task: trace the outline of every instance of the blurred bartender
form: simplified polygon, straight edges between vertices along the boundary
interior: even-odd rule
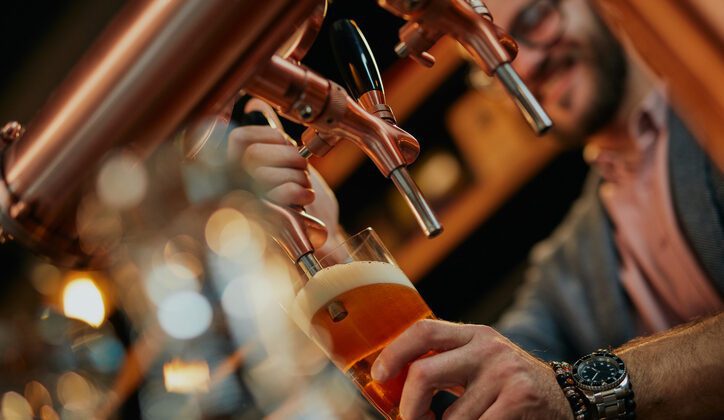
[[[558,231],[532,252],[532,267],[513,307],[503,316],[496,331],[488,327],[423,320],[409,329],[384,350],[372,369],[375,380],[385,380],[428,351],[436,350],[438,354],[412,363],[403,393],[401,412],[406,419],[431,418],[430,402],[435,390],[457,388],[461,397],[446,411],[453,418],[629,418],[638,417],[707,418],[724,414],[724,398],[719,382],[724,373],[724,300],[724,176],[702,151],[688,129],[667,104],[665,90],[635,56],[626,54],[586,0],[487,0],[487,4],[499,25],[519,40],[520,52],[514,64],[556,123],[557,136],[571,146],[584,146],[585,159],[594,167],[584,193]],[[282,204],[310,205],[336,234],[336,210],[326,188],[313,196],[305,161],[298,157],[279,134],[268,128],[239,128],[230,137],[243,161],[270,191],[270,198]],[[562,363],[547,364],[538,359],[572,361],[599,348],[625,344],[614,352],[602,351],[580,361],[575,367]],[[636,336],[650,336],[630,342]]]

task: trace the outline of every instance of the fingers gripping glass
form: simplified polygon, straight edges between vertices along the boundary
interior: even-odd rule
[[[368,400],[388,419],[399,419],[399,405],[406,372],[381,384],[371,379],[370,369],[382,349],[391,341],[419,319],[433,318],[432,312],[410,282],[372,229],[368,228],[350,238],[319,262],[324,267],[297,294],[293,304],[289,311],[296,322],[325,352],[335,365],[354,381]]]
[[[510,29],[510,34],[520,43],[529,47],[540,48],[546,49],[557,43],[561,38],[563,34],[565,17],[560,7],[560,0],[534,0],[523,8],[513,20]]]

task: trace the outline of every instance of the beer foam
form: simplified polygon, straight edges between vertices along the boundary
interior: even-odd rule
[[[323,269],[313,276],[308,282],[298,293],[290,309],[290,315],[301,329],[308,332],[314,314],[322,307],[340,295],[356,288],[373,284],[396,284],[412,288],[414,287],[402,270],[390,263],[373,261],[355,261],[344,264],[339,264]]]

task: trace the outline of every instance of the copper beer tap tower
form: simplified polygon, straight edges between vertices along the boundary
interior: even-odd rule
[[[148,0],[131,3],[123,9],[27,128],[9,124],[3,131],[0,155],[0,223],[6,236],[11,236],[66,265],[84,265],[101,263],[105,255],[88,255],[80,248],[75,219],[81,189],[100,159],[111,150],[125,146],[145,157],[182,127],[189,127],[209,116],[223,116],[241,89],[269,103],[283,116],[309,127],[303,138],[302,154],[324,156],[341,138],[351,141],[369,156],[383,175],[391,179],[405,198],[426,236],[435,236],[443,228],[405,168],[416,160],[420,143],[396,124],[381,87],[358,92],[351,86],[355,99],[345,89],[298,63],[315,39],[327,8],[325,0],[194,0],[173,2]],[[445,33],[457,39],[489,75],[498,75],[535,131],[541,134],[552,123],[509,64],[516,51],[515,43],[495,26],[483,3],[478,0],[379,0],[380,6],[409,21],[400,32],[402,42],[395,50],[430,66],[434,60],[426,51]],[[320,267],[313,256],[314,248],[322,244],[326,236],[321,223],[301,210],[268,204],[278,228],[274,235],[291,258],[311,275]],[[196,152],[204,145],[203,133],[191,148]]]

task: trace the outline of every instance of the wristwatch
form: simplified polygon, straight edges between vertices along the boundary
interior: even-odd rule
[[[573,378],[576,386],[587,399],[589,408],[588,412],[592,419],[602,420],[619,419],[635,419],[635,410],[634,395],[624,362],[609,350],[601,349],[578,360],[573,367]]]

